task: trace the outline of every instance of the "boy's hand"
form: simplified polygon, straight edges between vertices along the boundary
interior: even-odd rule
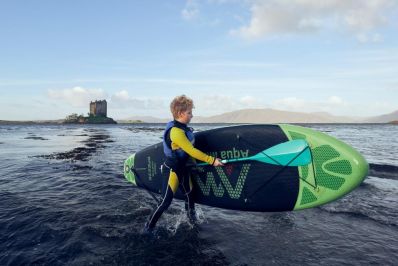
[[[220,166],[224,166],[224,165],[219,158],[216,158],[216,159],[213,164],[213,166],[217,166],[215,167]]]

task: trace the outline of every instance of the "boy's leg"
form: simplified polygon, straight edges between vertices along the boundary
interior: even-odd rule
[[[150,229],[154,228],[158,220],[161,216],[164,211],[169,207],[171,203],[175,193],[179,185],[179,182],[177,174],[173,171],[170,171],[170,174],[167,189],[162,201],[155,210],[154,212],[145,226],[146,228]]]
[[[181,183],[182,190],[185,196],[186,196],[185,201],[185,210],[186,208],[188,218],[192,221],[196,221],[196,216],[194,199],[193,194],[193,185],[192,180],[188,172],[185,172],[180,183]]]

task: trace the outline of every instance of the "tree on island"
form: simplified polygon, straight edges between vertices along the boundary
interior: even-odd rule
[[[110,118],[103,116],[98,116],[90,114],[89,115],[88,117],[85,117],[83,114],[79,115],[75,113],[72,114],[67,116],[64,121],[63,123],[78,124],[116,124],[116,120],[115,122],[112,118]]]
[[[86,122],[86,119],[83,114],[79,115],[75,113],[74,113],[70,115],[65,118],[64,123],[82,123]]]

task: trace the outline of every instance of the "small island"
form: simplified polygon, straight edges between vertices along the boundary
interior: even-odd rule
[[[107,117],[107,104],[106,100],[99,100],[101,101],[90,102],[90,112],[89,112],[87,117],[75,113],[68,116],[67,116],[63,122],[65,124],[116,124],[118,123],[111,118]]]
[[[398,125],[398,120],[394,121],[389,122],[389,124],[393,124]]]
[[[127,124],[139,124],[146,123],[142,120],[118,120],[118,123]]]

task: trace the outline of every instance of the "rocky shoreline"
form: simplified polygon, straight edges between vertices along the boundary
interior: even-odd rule
[[[22,121],[0,120],[0,125],[53,125],[72,124],[117,124],[117,122],[111,118],[108,119],[110,120],[98,121],[87,121],[81,122],[77,121],[71,122],[66,122],[63,120],[58,120],[40,121]]]
[[[61,123],[65,124],[117,124],[117,122],[111,118],[105,117],[85,117],[84,119],[80,119],[76,121],[70,121],[66,120]]]
[[[0,120],[0,125],[29,125],[40,124],[44,124],[53,125],[62,124],[63,120],[46,120],[28,121],[18,121],[4,120]]]

